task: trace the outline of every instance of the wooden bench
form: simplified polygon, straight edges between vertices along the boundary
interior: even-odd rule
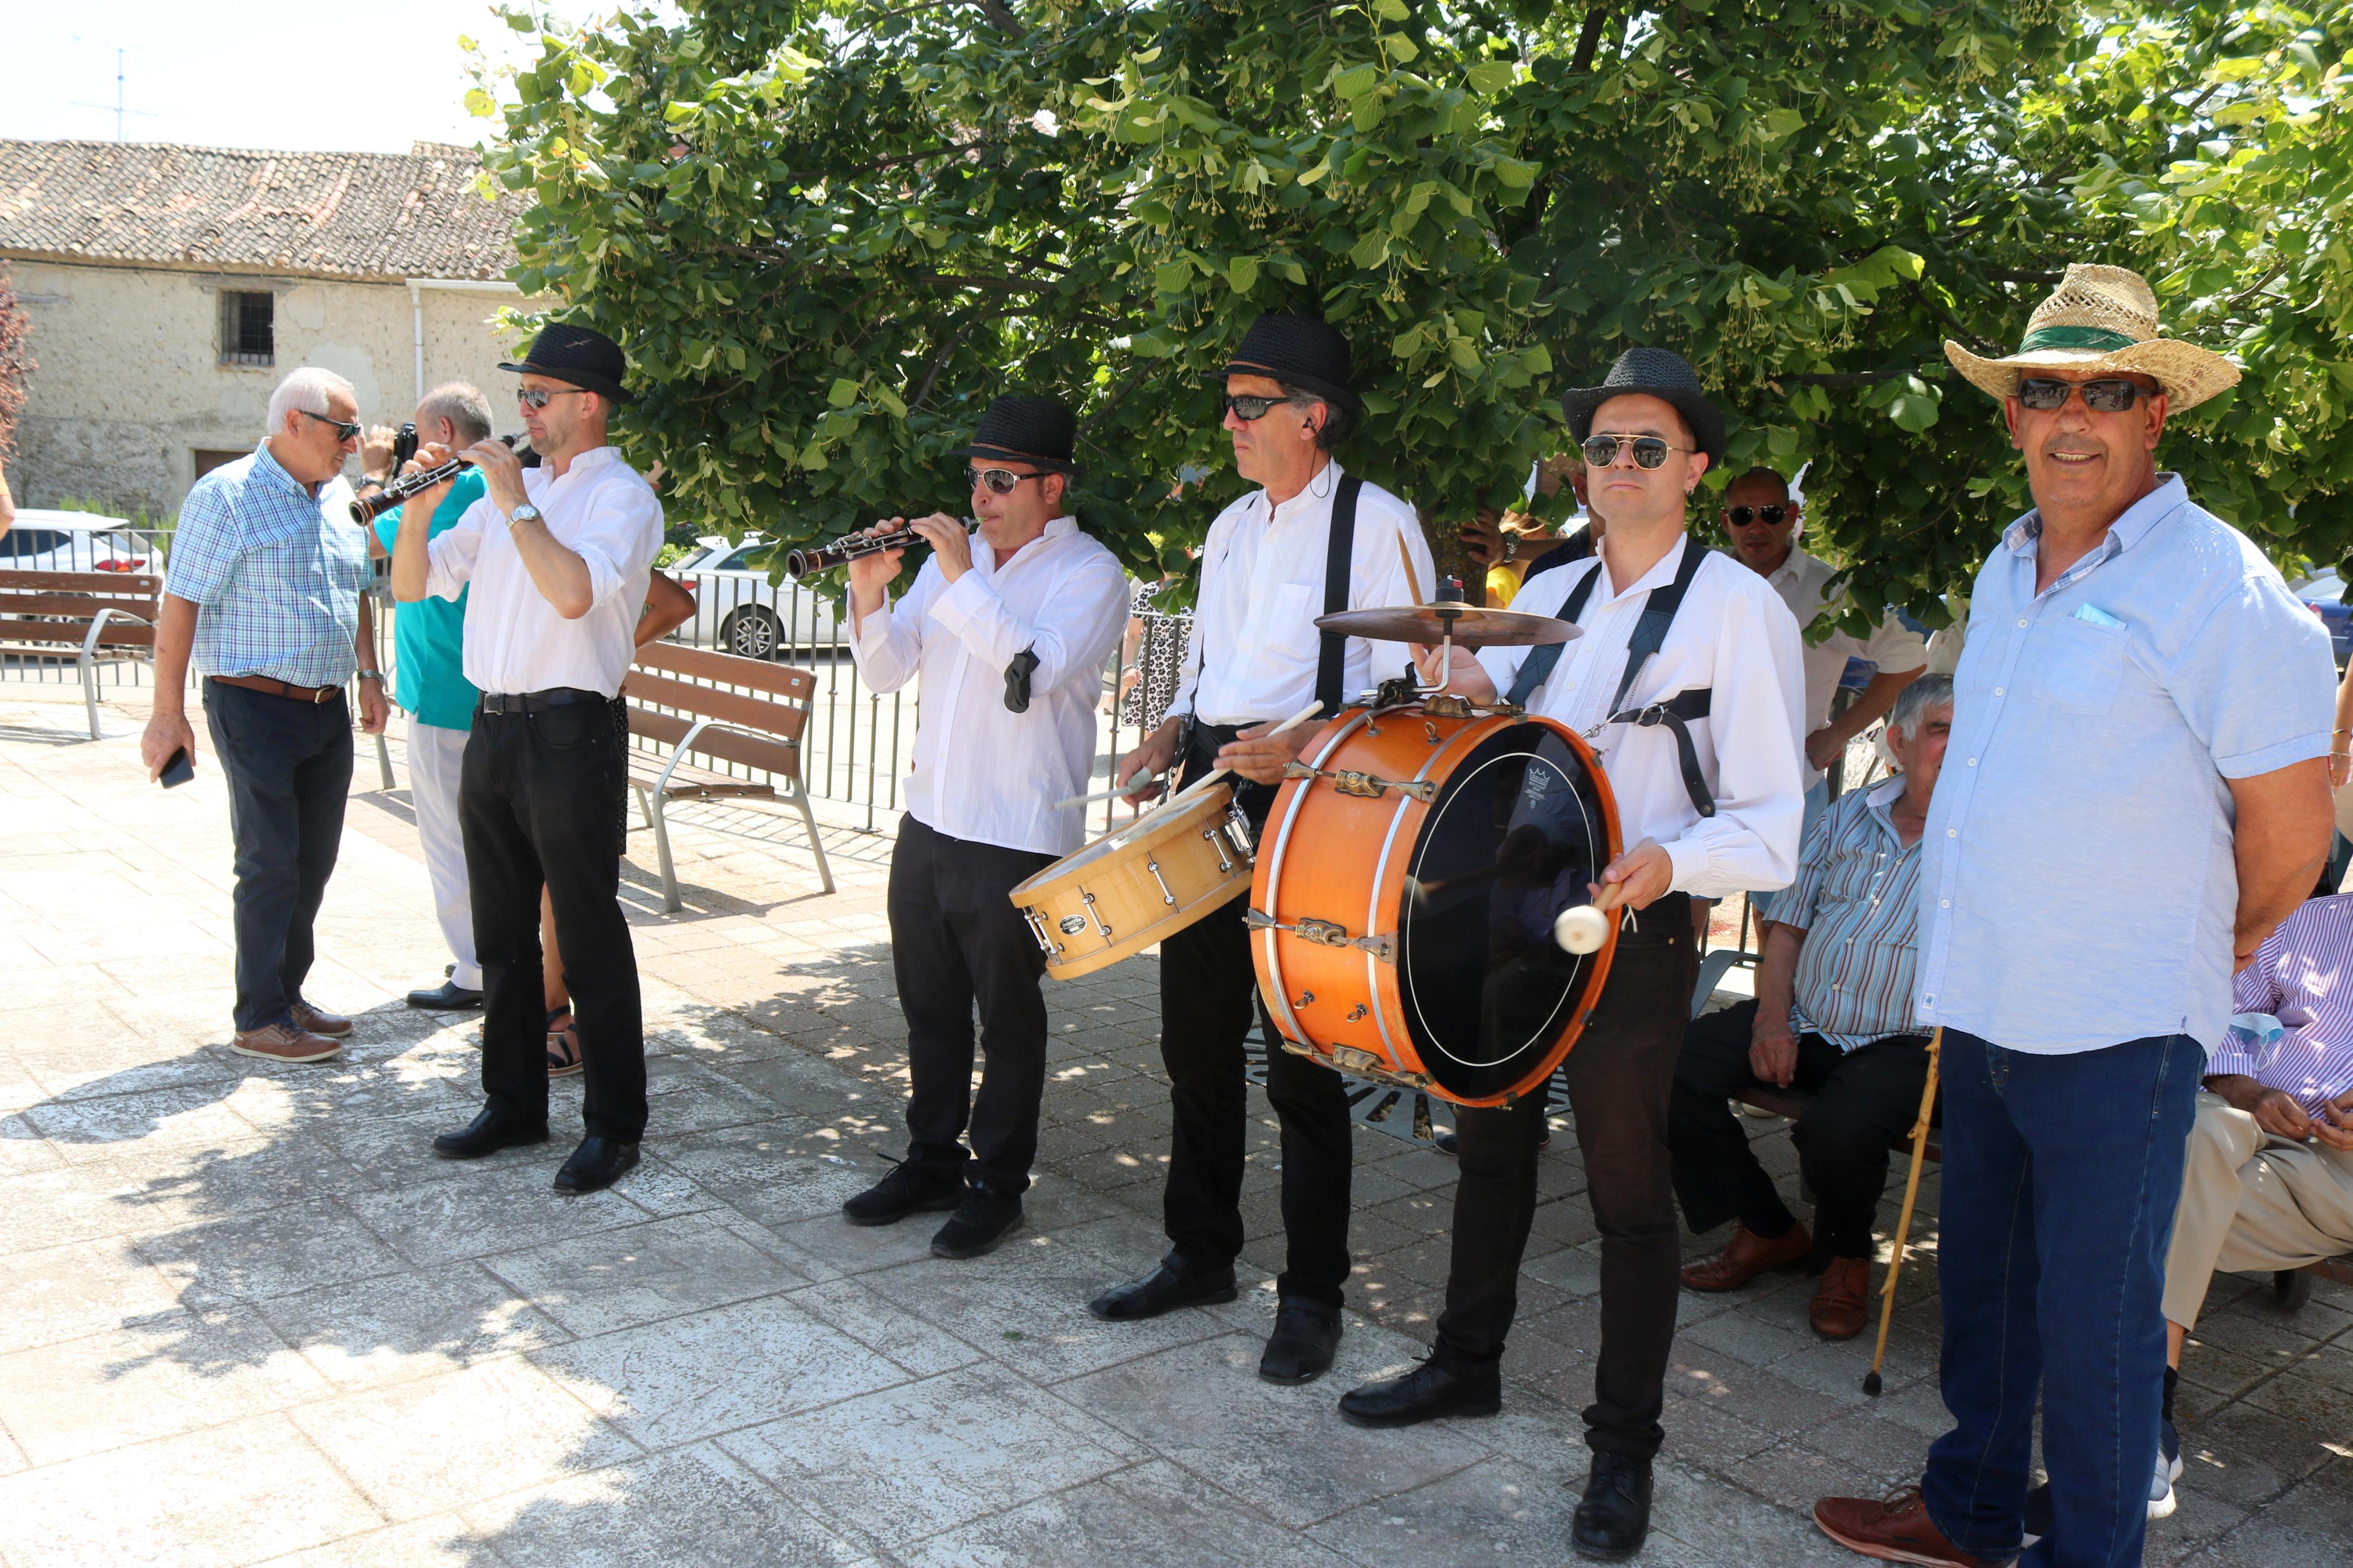
[[[818,677],[809,670],[663,641],[639,648],[625,688],[631,733],[670,747],[668,759],[632,757],[631,784],[655,837],[666,911],[682,908],[666,828],[665,805],[674,800],[727,797],[778,800],[798,808],[826,893],[836,890],[806,789],[801,743]],[[767,775],[765,781],[735,777],[690,763],[690,755],[731,763]]]
[[[91,740],[100,739],[96,668],[100,648],[153,650],[164,580],[159,576],[112,572],[69,573],[0,570],[0,647],[38,647],[63,645],[78,648],[77,662],[84,689]]]

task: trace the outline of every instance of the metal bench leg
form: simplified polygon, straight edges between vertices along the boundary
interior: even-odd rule
[[[661,878],[666,912],[679,912],[683,905],[679,890],[666,826],[666,816],[663,800],[656,795],[651,798],[649,814],[656,842],[659,868]]]
[[[836,889],[806,788],[798,786],[791,798],[802,817],[826,895],[833,894]]]
[[[650,791],[642,784],[632,781],[632,786],[638,795],[645,827],[651,828],[656,825],[650,801]]]

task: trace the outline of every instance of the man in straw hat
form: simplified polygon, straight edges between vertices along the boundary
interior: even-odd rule
[[[1491,647],[1455,666],[1453,687],[1476,701],[1500,695],[1585,734],[1607,768],[1625,848],[1600,873],[1629,908],[1608,976],[1565,1068],[1599,1248],[1600,1325],[1593,1403],[1584,1411],[1592,1468],[1574,1517],[1570,1545],[1580,1556],[1610,1561],[1633,1555],[1646,1538],[1683,1258],[1670,1173],[1669,1105],[1699,965],[1691,898],[1788,885],[1797,869],[1802,803],[1799,738],[1805,687],[1796,619],[1765,579],[1689,535],[1690,496],[1726,448],[1725,420],[1687,361],[1667,350],[1638,346],[1619,358],[1601,385],[1567,392],[1563,408],[1582,452],[1591,504],[1609,520],[1597,556],[1528,583],[1514,607],[1573,622],[1582,635],[1549,647]],[[1361,1426],[1400,1426],[1443,1416],[1497,1414],[1505,1339],[1515,1316],[1518,1270],[1534,1222],[1546,1095],[1538,1091],[1508,1107],[1456,1110],[1460,1163],[1446,1300],[1430,1358],[1404,1374],[1356,1388],[1339,1402],[1343,1416]]]
[[[2251,541],[2200,507],[2153,459],[2168,417],[2231,387],[2238,371],[2220,354],[2159,334],[2155,296],[2137,273],[2076,264],[2032,317],[2019,353],[1992,361],[1947,342],[1954,367],[2001,404],[2036,505],[1997,542],[1976,580],[1947,756],[1925,834],[1917,1018],[1941,1027],[1944,1122],[1939,1247],[1943,1396],[1957,1426],[1931,1447],[1923,1481],[1881,1500],[1824,1499],[1815,1510],[1823,1531],[1866,1556],[1925,1564],[2005,1563],[2020,1552],[2038,1394],[2054,1522],[2024,1559],[2036,1564],[2138,1564],[2160,1451],[2163,1269],[2200,1079],[2230,1020],[2232,973],[2315,885],[2332,825],[2326,773],[2333,674],[2327,637]]]
[[[1277,725],[1314,701],[1324,717],[1408,664],[1407,647],[1320,633],[1314,621],[1325,613],[1412,604],[1434,579],[1430,553],[1411,505],[1344,470],[1331,450],[1364,407],[1352,388],[1350,343],[1335,327],[1310,316],[1270,313],[1255,320],[1217,381],[1239,475],[1257,485],[1221,511],[1206,536],[1198,612],[1167,720],[1116,766],[1118,784],[1180,765],[1188,779],[1222,768],[1239,776],[1235,798],[1255,829],[1262,826],[1287,764],[1322,727],[1311,721],[1277,734]],[[1169,1251],[1147,1276],[1104,1291],[1089,1305],[1097,1317],[1123,1321],[1236,1298],[1235,1261],[1246,1235],[1240,1205],[1250,1120],[1244,1044],[1259,993],[1240,900],[1162,942],[1162,1055],[1171,1080],[1173,1134],[1163,1205]],[[1352,1134],[1343,1079],[1295,1055],[1269,1050],[1265,1093],[1280,1122],[1282,1207],[1287,1249],[1274,1326],[1258,1370],[1270,1382],[1306,1383],[1329,1368],[1339,1340],[1348,1256]]]
[[[894,971],[906,1026],[910,1084],[907,1160],[843,1207],[851,1225],[882,1226],[921,1211],[954,1211],[930,1244],[934,1255],[957,1260],[987,1253],[1023,1222],[1046,1069],[1048,1011],[1039,987],[1045,955],[1008,894],[1084,840],[1083,811],[1060,804],[1085,791],[1093,762],[1101,671],[1124,625],[1128,589],[1117,557],[1080,529],[1068,503],[1077,422],[1071,409],[1053,398],[1009,395],[993,400],[962,456],[977,531],[945,514],[875,524],[876,533],[911,526],[933,549],[903,596],[885,603],[904,551],[869,553],[848,563],[852,651],[860,669],[878,692],[917,682],[918,726],[887,898]],[[984,1070],[976,1097],[972,1090],[976,1003]]]

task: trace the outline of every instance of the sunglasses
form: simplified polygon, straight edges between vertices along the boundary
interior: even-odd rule
[[[1303,401],[1288,397],[1228,394],[1222,397],[1223,409],[1246,423],[1253,423],[1262,418],[1276,405]]]
[[[985,487],[997,495],[1010,494],[1023,480],[1040,479],[1048,476],[1042,473],[1023,474],[1002,468],[980,468],[968,465],[965,471],[968,488]]]
[[[1727,521],[1734,527],[1746,527],[1756,521],[1761,521],[1768,526],[1778,526],[1789,514],[1789,508],[1779,504],[1769,504],[1759,507],[1742,505],[1726,508],[1725,514]]]
[[[534,388],[519,390],[518,400],[522,406],[537,411],[544,409],[553,399],[559,396],[586,395],[586,389],[573,389],[554,391]]]
[[[2055,411],[2064,406],[2071,392],[2080,392],[2086,409],[2097,413],[2121,413],[2130,410],[2140,398],[2158,395],[2147,388],[2126,379],[2104,379],[2075,383],[2046,378],[2021,378],[2017,384],[2016,396],[2024,407],[2037,411]]]
[[[342,421],[307,410],[297,410],[311,420],[332,426],[337,431],[339,441],[347,442],[357,438],[362,435],[364,426],[361,423]]]
[[[1630,447],[1635,467],[1646,470],[1655,470],[1662,467],[1670,452],[1694,450],[1675,447],[1657,437],[1596,434],[1581,443],[1581,450],[1587,465],[1597,468],[1613,466],[1620,453]]]

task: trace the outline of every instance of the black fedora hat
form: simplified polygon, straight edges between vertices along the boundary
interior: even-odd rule
[[[949,454],[955,457],[986,458],[1023,462],[1054,472],[1075,476],[1082,470],[1072,460],[1077,424],[1075,414],[1058,399],[1039,396],[1006,395],[994,399],[984,413],[970,444]]]
[[[597,394],[618,405],[634,400],[619,383],[627,369],[623,351],[609,338],[593,329],[556,321],[544,326],[534,338],[521,363],[501,363],[499,369],[559,380]]]
[[[1608,399],[1622,395],[1647,395],[1666,401],[1682,414],[1712,466],[1723,463],[1725,452],[1725,425],[1723,414],[1707,396],[1693,366],[1680,355],[1661,348],[1640,346],[1627,350],[1613,364],[1601,385],[1571,389],[1563,395],[1562,404],[1573,437],[1581,444],[1589,435],[1594,411]]]
[[[1236,374],[1266,376],[1323,398],[1352,416],[1361,415],[1364,405],[1351,387],[1353,377],[1352,353],[1346,336],[1319,317],[1269,312],[1256,319],[1224,369],[1207,374],[1206,379],[1220,383]]]

